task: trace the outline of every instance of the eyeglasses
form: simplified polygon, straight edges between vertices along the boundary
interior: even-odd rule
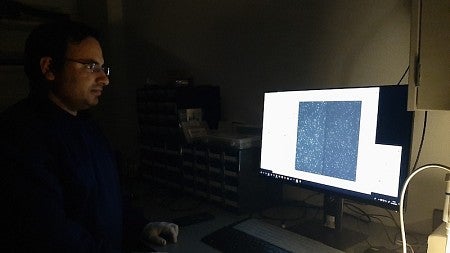
[[[90,71],[88,72],[95,73],[93,72],[97,73],[101,71],[103,71],[104,72],[106,76],[110,76],[111,70],[111,68],[110,67],[102,66],[95,62],[88,62],[80,60],[70,59],[71,58],[67,58],[64,60],[77,63],[82,64]]]

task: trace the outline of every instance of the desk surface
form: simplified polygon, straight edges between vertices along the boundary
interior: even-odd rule
[[[194,252],[219,252],[217,250],[202,242],[201,243],[201,238],[206,235],[222,227],[232,223],[238,220],[234,215],[223,213],[219,214],[215,213],[215,217],[213,220],[207,221],[192,225],[180,228],[178,239],[178,242],[174,244],[169,244],[164,247],[153,247],[155,250],[163,252],[187,252],[185,253]]]
[[[178,243],[170,243],[163,247],[152,246],[157,251],[175,253],[206,252],[217,253],[219,251],[200,241],[203,237],[222,227],[249,217],[250,213],[239,214],[227,211],[217,206],[188,195],[182,194],[174,194],[170,191],[149,185],[135,185],[133,190],[135,193],[134,203],[137,207],[142,209],[149,219],[156,221],[167,221],[176,218],[192,214],[203,212],[207,212],[213,214],[215,218],[211,220],[205,221],[180,228],[178,239]],[[355,219],[351,217],[344,217],[344,226],[348,228],[368,235],[367,240],[361,242],[345,250],[345,252],[352,253],[364,253],[371,245],[394,250],[388,251],[378,251],[379,253],[388,252],[401,252],[401,245],[395,245],[391,242],[401,238],[400,231],[393,227],[386,227],[379,223],[375,222],[366,223]],[[302,211],[297,208],[287,207],[276,207],[275,210],[271,210],[261,213],[253,213],[252,217],[260,218],[268,222],[279,226],[284,225],[289,228],[302,222],[301,218],[296,218]],[[414,246],[414,251],[420,253],[426,253],[426,236],[414,234],[407,237],[409,243]]]

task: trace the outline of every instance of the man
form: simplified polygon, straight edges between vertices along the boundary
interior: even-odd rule
[[[69,21],[39,25],[27,39],[25,49],[24,69],[30,82],[30,93],[28,97],[4,111],[0,117],[0,167],[2,171],[2,208],[6,211],[2,223],[2,230],[7,233],[1,252],[124,252],[132,242],[126,238],[141,239],[162,245],[166,245],[166,238],[176,243],[178,232],[177,224],[162,222],[149,223],[143,216],[131,215],[127,208],[123,208],[115,158],[107,141],[88,115],[86,109],[96,105],[104,89],[109,83],[110,68],[105,67],[99,36],[96,31],[83,24]]]

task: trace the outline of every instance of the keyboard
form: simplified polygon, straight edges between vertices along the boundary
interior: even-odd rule
[[[289,252],[302,253],[343,253],[343,252],[319,242],[284,229],[256,219],[247,219],[237,224],[224,227],[202,238],[203,242],[225,253],[236,253],[240,252],[249,253],[261,253],[268,252],[285,253]]]

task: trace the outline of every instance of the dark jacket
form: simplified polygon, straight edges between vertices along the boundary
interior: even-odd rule
[[[62,110],[48,99],[30,96],[3,112],[0,117],[0,164],[2,171],[1,187],[2,204],[6,213],[2,230],[8,233],[6,245],[11,248],[5,252],[121,252],[123,235],[123,205],[116,162],[112,151],[106,139],[90,118],[82,113],[74,116]],[[143,220],[135,223],[143,223]]]

